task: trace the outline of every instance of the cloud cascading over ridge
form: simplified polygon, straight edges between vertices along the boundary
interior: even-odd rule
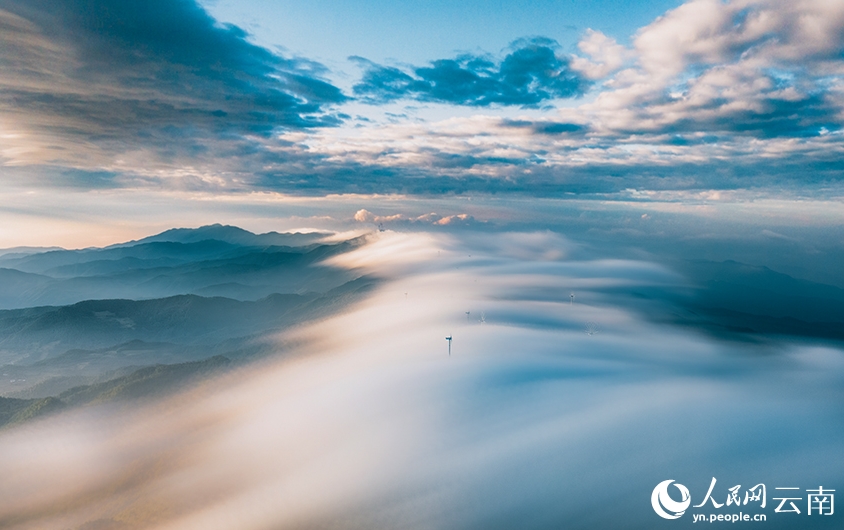
[[[715,475],[721,502],[732,484],[772,484],[834,485],[844,470],[839,448],[844,426],[836,398],[841,395],[844,358],[839,350],[823,344],[786,341],[755,344],[728,342],[647,317],[677,308],[665,305],[686,280],[658,263],[613,258],[578,260],[578,245],[551,232],[451,236],[386,232],[373,235],[369,244],[331,260],[332,265],[377,275],[385,280],[370,297],[343,313],[288,333],[302,355],[273,360],[213,382],[191,394],[133,411],[91,408],[70,413],[60,421],[36,423],[0,433],[0,471],[16,480],[0,483],[0,519],[11,528],[65,529],[125,526],[183,529],[403,528],[534,529],[654,528],[657,518],[647,500],[652,487],[669,476],[680,477],[700,500]],[[834,528],[839,521],[831,517],[771,513],[777,504],[768,503],[771,528],[792,528],[796,516],[806,528]],[[454,337],[449,357],[446,336]]]

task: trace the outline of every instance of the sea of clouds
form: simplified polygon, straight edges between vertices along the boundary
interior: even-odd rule
[[[638,301],[629,294],[639,288],[684,289],[684,279],[662,265],[644,261],[578,258],[573,243],[551,232],[459,235],[383,232],[373,234],[368,245],[333,259],[331,263],[384,279],[371,297],[346,312],[278,337],[296,351],[229,375],[165,401],[136,409],[100,407],[73,412],[0,433],[0,526],[7,528],[156,528],[169,529],[362,528],[444,529],[649,528],[692,525],[691,514],[671,522],[659,518],[651,507],[651,492],[658,483],[671,478],[689,488],[693,505],[701,502],[714,476],[713,496],[722,504],[730,487],[767,484],[767,528],[838,527],[842,515],[773,514],[775,487],[800,487],[804,505],[808,488],[841,486],[844,382],[844,352],[829,345],[778,341],[760,343],[717,340],[698,330],[657,323],[648,313],[659,301]],[[705,513],[733,513],[733,508],[707,506]]]

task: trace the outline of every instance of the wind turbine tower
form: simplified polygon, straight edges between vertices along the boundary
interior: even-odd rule
[[[570,305],[573,305],[573,302],[575,298],[575,296],[572,292],[570,295]]]
[[[451,342],[453,337],[450,335],[444,338],[448,341],[448,355],[451,356]]]

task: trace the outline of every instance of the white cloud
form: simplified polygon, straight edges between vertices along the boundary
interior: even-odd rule
[[[841,55],[844,48],[844,3],[813,0],[790,2],[775,0],[740,0],[729,2],[714,0],[693,0],[667,13],[637,33],[634,43],[637,66],[619,72],[607,85],[609,89],[600,94],[593,105],[584,108],[608,130],[658,131],[673,126],[730,131],[744,127],[756,132],[767,123],[751,123],[756,119],[766,122],[776,118],[776,104],[781,102],[804,103],[808,108],[794,108],[791,112],[805,115],[793,117],[789,123],[772,123],[770,133],[779,134],[778,127],[790,128],[787,133],[802,134],[795,130],[816,119],[810,113],[828,111],[824,105],[841,110],[840,101],[822,96],[829,83],[841,82],[827,77],[844,73]]]
[[[474,217],[468,214],[464,213],[443,216],[435,212],[425,214],[417,216],[407,215],[401,213],[389,215],[377,215],[365,209],[359,209],[354,216],[354,220],[361,223],[376,223],[380,224],[384,223],[417,224],[437,225],[441,226],[465,224],[474,222]]]
[[[588,29],[578,44],[578,49],[589,58],[572,56],[571,68],[581,73],[590,79],[601,79],[622,67],[624,63],[631,55],[630,51],[617,43],[615,39],[607,36],[599,31]]]
[[[161,158],[148,143],[69,142],[56,137],[64,129],[37,123],[37,116],[0,115],[0,151],[6,165],[47,164],[114,173],[115,178],[77,177],[79,187],[102,186],[225,192],[259,189],[318,194],[333,193],[448,193],[521,191],[527,193],[614,192],[631,186],[682,189],[730,187],[752,167],[760,174],[771,168],[770,182],[781,176],[805,186],[806,178],[785,167],[819,167],[817,180],[841,179],[832,162],[844,154],[841,129],[844,119],[844,3],[815,0],[784,1],[776,0],[691,0],[637,31],[629,48],[597,30],[586,30],[571,61],[571,67],[597,83],[585,100],[570,100],[560,109],[505,110],[487,106],[481,111],[444,105],[417,105],[412,109],[389,107],[390,119],[352,120],[337,128],[290,129],[279,135],[228,136],[195,143],[196,150],[176,150]],[[6,16],[0,22],[15,38],[0,36],[0,41],[24,47],[54,77],[61,75],[62,50],[17,18]],[[29,186],[71,181],[71,176],[20,178]],[[13,76],[0,71],[0,87],[17,77],[33,81],[38,75]],[[133,86],[110,88],[148,99]],[[766,185],[762,176],[742,187]],[[68,82],[61,90],[70,91],[80,88]],[[51,154],[46,146],[62,147]]]
[[[838,129],[844,121],[844,60],[844,3],[815,0],[798,2],[693,0],[669,12],[637,32],[629,50],[599,31],[588,30],[578,45],[578,55],[572,57],[572,67],[598,81],[592,100],[557,110],[556,120],[548,120],[548,114],[504,118],[489,108],[480,114],[425,121],[408,119],[351,130],[347,128],[314,131],[303,141],[312,153],[338,164],[351,163],[437,177],[499,179],[507,183],[520,178],[527,184],[549,179],[558,185],[571,177],[570,168],[592,168],[599,176],[607,167],[629,176],[650,171],[642,168],[700,167],[700,175],[690,180],[678,174],[660,181],[661,186],[719,188],[719,172],[705,167],[714,165],[759,167],[757,160],[803,161],[803,165],[830,158],[844,151]],[[549,135],[555,122],[581,128]]]
[[[653,462],[665,462],[702,497],[716,464],[754,481],[762,468],[771,476],[825,484],[842,475],[840,409],[828,397],[842,388],[842,351],[817,345],[757,345],[754,350],[668,325],[649,322],[630,307],[654,310],[653,299],[642,300],[640,289],[676,285],[682,280],[654,263],[616,259],[576,261],[544,253],[562,243],[553,233],[506,234],[477,241],[436,234],[376,234],[369,244],[332,261],[386,278],[373,295],[347,312],[294,331],[295,352],[213,382],[191,394],[137,410],[93,408],[0,433],[0,473],[15,480],[0,498],[0,517],[44,530],[151,522],[166,529],[358,528],[489,528],[491,520],[509,529],[651,527],[655,516],[647,505],[647,493],[663,477]],[[602,333],[589,335],[583,331],[588,322],[599,322]],[[750,440],[753,451],[737,451],[733,440]],[[447,355],[445,336],[453,336],[453,356]],[[606,509],[608,491],[612,493],[613,510]],[[486,325],[476,322],[484,311]]]

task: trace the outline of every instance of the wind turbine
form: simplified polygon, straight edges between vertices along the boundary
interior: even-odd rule
[[[466,311],[465,313],[467,316],[467,322],[470,322],[470,311]]]
[[[451,342],[453,337],[450,335],[444,338],[448,341],[448,355],[451,356]]]
[[[570,305],[573,305],[573,302],[575,298],[575,296],[572,292],[570,295]]]

